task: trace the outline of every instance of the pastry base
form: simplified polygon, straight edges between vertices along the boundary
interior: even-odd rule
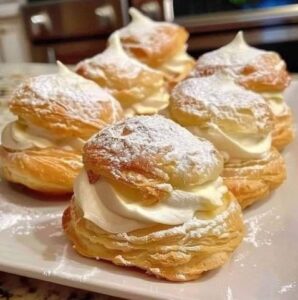
[[[269,154],[265,158],[258,160],[253,160],[234,162],[229,162],[225,164],[222,176],[226,185],[227,185],[230,191],[234,194],[242,209],[247,207],[255,202],[265,198],[272,190],[277,188],[286,178],[286,169],[283,157],[281,155],[275,148],[272,148]]]
[[[0,145],[0,171],[2,177],[11,182],[21,184],[33,190],[47,194],[61,195],[68,194],[73,192],[73,182],[82,167],[81,156],[80,154],[55,148],[51,148],[35,150],[27,150],[15,152],[10,152]]]
[[[184,281],[193,280],[199,277],[204,272],[222,266],[229,258],[232,253],[242,240],[244,232],[244,227],[242,219],[241,209],[232,194],[227,193],[225,197],[225,205],[216,211],[214,215],[209,217],[213,220],[218,215],[218,224],[210,222],[207,228],[205,219],[199,227],[185,230],[183,225],[174,226],[158,225],[125,233],[114,234],[106,232],[94,224],[83,217],[83,213],[75,204],[74,198],[64,213],[62,222],[65,233],[74,245],[74,249],[80,254],[87,257],[106,260],[113,262],[114,264],[128,267],[137,267],[144,270],[149,274],[172,281]],[[166,230],[168,234],[163,234]]]

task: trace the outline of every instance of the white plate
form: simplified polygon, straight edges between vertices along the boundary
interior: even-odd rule
[[[233,256],[231,260],[221,269],[207,273],[201,279],[186,283],[171,283],[153,278],[133,269],[118,267],[108,263],[83,258],[76,254],[64,236],[61,229],[61,214],[67,203],[42,201],[36,197],[28,196],[4,182],[0,182],[0,270],[102,293],[123,297],[137,299],[251,299],[297,299],[298,285],[298,198],[298,143],[297,139],[286,150],[284,154],[287,164],[288,178],[284,184],[266,200],[245,211],[245,219],[247,227],[247,233],[243,243]],[[287,90],[287,100],[294,111],[294,115],[298,116],[298,103],[296,99],[298,92],[298,81]]]

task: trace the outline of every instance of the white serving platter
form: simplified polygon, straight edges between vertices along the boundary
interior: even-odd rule
[[[67,206],[67,201],[46,201],[35,195],[30,195],[19,188],[10,185],[5,181],[0,182],[0,270],[26,276],[120,297],[135,299],[225,299],[229,300],[236,299],[246,300],[255,299],[297,299],[298,284],[298,138],[283,152],[287,165],[288,177],[285,183],[266,200],[246,210],[244,214],[247,231],[245,239],[241,246],[234,254],[230,261],[221,269],[207,273],[198,280],[186,283],[172,283],[156,279],[134,269],[117,267],[109,263],[87,259],[79,256],[72,248],[63,234],[61,227],[61,217],[63,209]],[[286,98],[296,117],[296,128],[298,116],[298,82],[294,82],[287,91]]]

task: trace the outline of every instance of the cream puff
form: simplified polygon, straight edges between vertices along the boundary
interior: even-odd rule
[[[173,119],[191,131],[194,135],[208,139],[220,150],[225,158],[225,163],[222,175],[226,184],[235,196],[243,208],[263,198],[282,183],[286,175],[285,165],[282,156],[271,145],[271,134],[273,127],[273,115],[267,102],[258,94],[247,90],[234,82],[233,78],[221,71],[208,77],[190,78],[178,84],[173,90],[169,107],[169,114]]]
[[[196,279],[204,272],[218,267],[224,264],[242,240],[244,229],[240,206],[224,184],[222,178],[218,176],[222,171],[223,159],[211,143],[203,139],[198,139],[189,132],[169,119],[156,115],[154,116],[136,116],[108,127],[88,141],[84,148],[83,157],[84,167],[75,181],[73,199],[69,207],[65,210],[62,221],[65,233],[74,245],[74,249],[83,256],[110,261],[117,265],[138,267],[153,275],[173,281],[184,281]]]
[[[164,22],[155,22],[142,14],[134,8],[130,8],[129,11],[132,21],[125,27],[119,30],[120,38],[125,50],[132,56],[153,68],[160,70],[164,73],[171,86],[185,78],[193,67],[194,65],[194,59],[186,53],[187,46],[186,43],[189,35],[183,27],[175,24]]]
[[[76,72],[89,79],[94,81],[106,89],[118,100],[124,109],[127,116],[131,116],[137,114],[154,114],[168,106],[169,94],[167,90],[167,84],[162,73],[149,67],[126,54],[121,45],[118,33],[116,31],[109,39],[109,44],[107,49],[103,52],[91,58],[84,60],[77,65]]]
[[[290,83],[290,77],[286,68],[286,64],[278,54],[274,52],[261,50],[248,45],[244,39],[242,32],[239,32],[232,42],[214,51],[209,52],[199,57],[194,70],[190,76],[208,76],[219,70],[223,69],[230,72],[234,77],[237,83],[248,89],[258,93],[264,97],[268,103],[274,115],[274,129],[272,135],[273,144],[277,149],[281,150],[292,141],[294,136],[292,114],[290,109],[284,101],[283,92]]]
[[[70,71],[61,64],[58,74],[43,75],[27,79],[18,87],[9,103],[10,110],[18,119],[6,125],[2,133],[0,151],[0,168],[2,176],[9,181],[22,184],[34,190],[49,194],[64,194],[71,193],[73,189],[73,181],[82,166],[81,155],[83,145],[88,138],[106,126],[119,120],[122,116],[122,110],[120,104],[110,95],[103,90],[96,84]]]

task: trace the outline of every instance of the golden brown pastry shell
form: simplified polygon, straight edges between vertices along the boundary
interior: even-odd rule
[[[272,144],[277,150],[281,151],[289,144],[293,141],[294,137],[293,120],[291,112],[289,108],[288,113],[280,116],[275,116],[274,128],[272,134]]]
[[[124,109],[129,108],[132,104],[144,101],[147,98],[163,90],[166,88],[166,84],[163,73],[152,69],[152,71],[144,66],[144,70],[139,72],[138,76],[128,77],[117,69],[117,67],[112,65],[96,65],[96,62],[83,61],[78,66],[76,72],[86,78],[95,81],[100,86],[106,89],[120,102]]]
[[[81,154],[56,148],[36,149],[12,152],[0,146],[0,168],[1,174],[6,180],[23,185],[31,189],[47,194],[53,194],[58,195],[69,194],[73,192],[73,183],[82,166]]]
[[[185,235],[178,231],[168,236],[161,236],[153,234],[171,227],[164,225],[158,225],[148,228],[136,230],[125,234],[112,234],[104,231],[88,220],[83,218],[81,210],[76,206],[73,200],[70,205],[64,212],[62,222],[65,233],[72,242],[76,251],[80,254],[87,257],[106,260],[110,261],[117,265],[135,267],[145,270],[148,273],[172,281],[185,281],[197,279],[204,272],[218,267],[224,264],[229,258],[231,254],[240,243],[243,237],[244,229],[240,207],[234,198],[231,194],[226,194],[226,204],[221,209],[221,211],[226,210],[228,205],[235,205],[235,209],[231,211],[223,222],[225,222],[225,231],[219,236],[210,232],[199,237],[197,236]]]
[[[71,137],[78,137],[86,139],[96,132],[109,124],[121,119],[123,114],[120,104],[114,99],[100,99],[100,93],[98,101],[93,101],[92,113],[80,107],[79,99],[43,99],[41,95],[38,94],[38,91],[32,90],[30,80],[26,82],[19,88],[10,101],[9,105],[10,111],[28,124],[31,124],[39,128],[48,130],[51,133],[60,138]],[[93,116],[93,111],[97,111],[98,115],[95,119]],[[80,111],[84,111],[84,117],[80,116]],[[31,80],[39,80],[34,78]],[[108,98],[110,96],[106,94]]]
[[[120,34],[121,41],[125,50],[139,60],[152,67],[155,68],[159,66],[166,61],[173,57],[175,54],[180,52],[184,48],[189,35],[187,31],[183,27],[172,24],[165,24],[167,23],[152,27],[152,31],[146,33],[146,44],[143,43],[141,39],[137,36],[125,34]],[[123,31],[126,29],[124,27]]]
[[[269,52],[259,56],[246,65],[240,66],[212,65],[204,64],[200,64],[200,57],[198,60],[195,68],[191,75],[193,77],[209,76],[220,70],[227,70],[233,72],[237,83],[250,90],[261,93],[262,92],[280,92],[286,89],[286,87],[290,84],[291,78],[286,68],[286,65],[279,55],[273,52]],[[281,67],[277,67],[278,64]]]
[[[225,183],[229,189],[235,196],[242,208],[243,209],[257,201],[265,198],[270,192],[278,187],[286,178],[286,169],[284,160],[280,153],[274,148],[272,148],[269,154],[265,158],[243,161],[226,162],[222,175]]]

